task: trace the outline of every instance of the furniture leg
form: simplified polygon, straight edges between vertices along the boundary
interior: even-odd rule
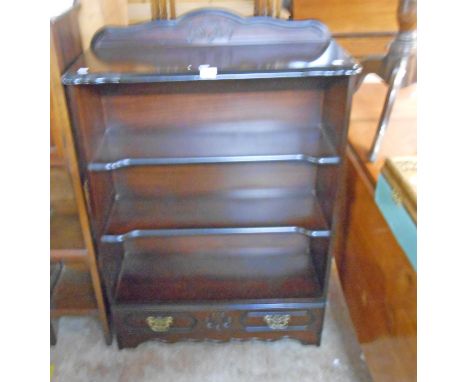
[[[387,129],[390,117],[397,94],[402,85],[403,79],[406,74],[407,58],[405,57],[400,61],[400,65],[396,66],[393,71],[389,82],[389,86],[383,108],[380,118],[376,134],[373,141],[369,156],[369,162],[375,162],[383,140],[385,133]]]

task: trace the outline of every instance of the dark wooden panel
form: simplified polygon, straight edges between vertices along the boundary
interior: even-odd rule
[[[350,77],[360,69],[335,43],[330,44],[320,61],[311,61],[322,41],[303,37],[311,26],[318,32],[324,27],[315,22],[305,23],[245,20],[217,12],[195,12],[178,23],[160,23],[121,30],[109,29],[96,37],[95,52],[102,60],[97,62],[92,54],[82,57],[63,79],[67,83],[84,184],[90,195],[89,204],[93,219],[94,239],[100,242],[100,263],[109,291],[120,346],[135,346],[142,341],[152,339],[174,341],[184,339],[228,340],[234,338],[278,339],[289,335],[306,343],[319,343],[330,260],[330,244],[326,238],[308,238],[318,233],[303,230],[327,229],[337,218],[335,204],[339,165],[310,164],[300,158],[288,159],[241,158],[234,164],[212,156],[270,154],[301,150],[331,148],[334,153],[342,153],[347,129]],[[114,166],[88,166],[95,160],[113,161],[141,156],[150,157],[195,156],[206,155],[211,158],[211,164],[150,163],[144,160],[116,170]],[[252,324],[223,332],[230,324],[241,325],[241,314],[266,310],[285,313],[283,318],[273,317],[268,325]],[[220,61],[219,75],[211,81],[204,81],[192,67],[197,62],[216,64],[219,56],[234,51],[243,53]],[[156,330],[151,332],[129,325],[122,313],[141,314],[149,310],[156,316],[150,320]],[[292,327],[281,327],[291,309],[320,309],[320,318],[310,325],[300,320],[301,312],[291,313]],[[182,314],[172,318],[175,329],[166,335],[159,330],[166,320],[157,318],[175,312]],[[224,18],[236,20],[243,33],[226,33]],[[107,147],[106,139],[115,131],[122,133],[121,143]],[[195,321],[207,323],[188,332],[192,321],[181,313],[190,313]],[[284,232],[299,232],[297,241],[285,240]],[[256,48],[258,37],[265,32],[269,28],[261,49]],[[200,143],[198,134],[205,129],[209,138]],[[277,31],[280,25],[284,32],[279,49]],[[253,236],[266,231],[265,226],[270,227],[271,236]],[[203,22],[190,24],[193,28],[187,28],[188,22],[200,18]],[[246,50],[251,56],[240,65]],[[247,305],[242,308],[236,305],[240,298]],[[284,139],[274,135],[279,131],[284,132]],[[167,307],[154,302],[171,302]],[[243,46],[237,49],[240,35]],[[294,56],[298,49],[305,55]],[[211,28],[215,19],[219,28]],[[208,235],[226,236],[215,239]]]
[[[336,156],[334,148],[328,141],[325,130],[310,123],[298,124],[294,122],[283,122],[270,119],[266,120],[248,120],[236,122],[220,122],[209,124],[196,125],[194,121],[186,126],[158,126],[158,119],[151,120],[154,128],[136,129],[131,126],[119,128],[107,128],[105,134],[97,152],[93,159],[93,163],[106,164],[115,164],[124,159],[147,158],[153,159],[170,158],[229,157],[237,156],[282,155],[306,155],[312,158],[319,158]]]
[[[313,230],[327,229],[327,225],[324,219],[319,205],[312,194],[290,194],[286,196],[264,196],[261,191],[255,196],[239,197],[222,194],[193,197],[176,198],[172,197],[145,199],[127,199],[115,200],[113,207],[109,216],[108,225],[106,229],[106,234],[123,234],[136,229],[154,229],[224,227],[233,227],[298,226]]]
[[[68,263],[63,268],[52,295],[51,300],[51,313],[54,318],[66,315],[85,315],[97,313],[97,306],[88,266],[85,264],[77,264]]]
[[[58,62],[58,69],[60,73],[63,73],[73,61],[75,61],[82,52],[81,40],[78,19],[79,7],[74,5],[70,10],[51,20],[52,37],[54,38],[55,51]]]
[[[306,236],[298,234],[240,234],[238,235],[214,235],[144,238],[132,240],[125,247],[125,255],[116,292],[116,300],[120,303],[134,303],[166,301],[185,301],[222,300],[320,297],[322,292],[323,275],[317,276],[312,257],[325,254],[312,253]],[[317,278],[322,278],[322,284]]]
[[[290,193],[312,193],[316,180],[316,167],[307,163],[296,163],[281,162],[277,163],[241,163],[194,165],[160,166],[141,166],[118,170],[112,174],[116,192],[120,199],[131,198],[183,197],[184,196],[195,197],[204,195],[210,197],[225,193],[227,197],[255,196],[263,192],[266,197]]]
[[[293,64],[312,62],[325,52],[331,37],[326,27],[315,21],[299,23],[283,20],[263,18],[254,18],[244,19],[232,13],[214,9],[206,9],[191,12],[173,21],[155,21],[125,28],[107,27],[95,36],[92,43],[92,50],[71,68],[68,78],[79,80],[83,77],[76,76],[76,71],[81,67],[87,67],[91,76],[107,72],[119,73],[118,77],[127,73],[181,73],[197,75],[199,65],[210,65],[218,68],[218,72],[252,72],[260,70],[283,69],[289,70]]]
[[[74,143],[80,155],[90,160],[96,151],[98,146],[105,131],[105,122],[101,103],[101,99],[98,90],[92,87],[66,87],[68,100],[71,107],[71,119],[74,126],[82,126],[83,130],[79,129],[74,129]],[[83,174],[84,169],[80,168]]]
[[[319,121],[323,82],[319,80],[290,79],[238,81],[226,81],[168,84],[106,86],[104,90],[103,104],[107,118],[107,126],[132,128],[147,127],[184,127],[227,122],[240,122],[273,121],[278,124],[288,123],[313,126]]]
[[[156,340],[166,342],[174,342],[182,340],[202,341],[208,339],[222,342],[234,339],[241,340],[248,340],[253,338],[270,341],[287,337],[298,340],[305,344],[319,344],[324,311],[320,305],[304,304],[301,308],[294,304],[272,304],[262,309],[260,305],[250,310],[240,308],[230,307],[226,305],[200,305],[196,307],[187,305],[141,306],[131,308],[116,306],[112,309],[115,320],[117,339],[119,347],[136,347],[139,343],[150,340]],[[273,329],[265,325],[248,325],[250,319],[244,320],[249,316],[256,315],[262,319],[267,316],[288,316],[286,328]],[[156,332],[151,330],[146,320],[150,317],[169,320],[170,324],[167,329]]]

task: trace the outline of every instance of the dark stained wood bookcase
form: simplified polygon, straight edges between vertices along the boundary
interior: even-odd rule
[[[62,78],[66,88],[80,163],[82,181],[87,195],[94,239],[98,250],[99,266],[111,308],[113,324],[119,347],[133,347],[144,341],[214,340],[251,339],[273,340],[290,337],[307,344],[319,344],[326,302],[328,274],[336,226],[339,222],[338,192],[354,77],[361,69],[331,38],[327,28],[317,21],[282,21],[264,17],[242,18],[220,10],[200,10],[176,20],[155,21],[125,28],[105,28],[94,36],[91,50],[78,59]]]

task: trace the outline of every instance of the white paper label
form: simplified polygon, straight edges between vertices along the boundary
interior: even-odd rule
[[[199,68],[200,78],[203,79],[216,79],[217,75],[217,67],[211,67],[208,65],[200,65]]]

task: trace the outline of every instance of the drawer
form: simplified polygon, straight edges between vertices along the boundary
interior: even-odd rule
[[[254,311],[246,312],[244,316],[241,318],[241,322],[245,330],[249,332],[280,331],[295,331],[306,330],[316,322],[321,313],[321,310],[297,310],[285,311],[282,310],[278,311]]]
[[[123,323],[127,328],[138,331],[143,330],[159,333],[170,332],[190,332],[196,325],[197,321],[194,316],[187,313],[160,311],[151,312],[153,311],[138,311],[136,312],[130,312],[124,316]]]
[[[210,305],[188,305],[132,306],[116,305],[112,308],[116,333],[119,347],[134,347],[143,342],[151,340],[157,340],[165,342],[214,340],[215,341],[246,340],[253,339],[270,341],[285,338],[293,338],[307,344],[318,344],[320,340],[320,331],[322,326],[324,311],[323,303],[302,303],[302,308],[296,308],[297,304],[267,304],[264,308],[260,303],[258,309],[247,304],[241,305],[216,304]]]

